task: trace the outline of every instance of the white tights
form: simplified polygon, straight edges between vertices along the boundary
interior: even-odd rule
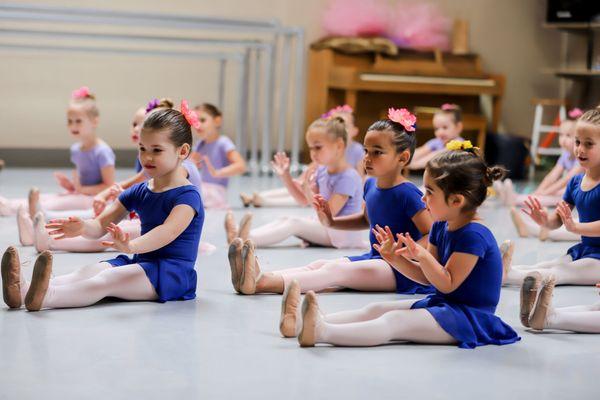
[[[345,258],[330,260],[318,260],[303,267],[282,270],[271,272],[282,277],[286,287],[293,280],[297,280],[303,293],[309,290],[320,291],[334,287],[345,288],[362,291],[394,292],[396,288],[396,282],[394,274],[391,268],[384,260],[376,259],[351,262]]]
[[[266,190],[255,194],[261,207],[295,207],[299,206],[295,199],[291,196],[286,188],[278,188],[276,189]]]
[[[511,285],[521,285],[525,277],[533,271],[539,272],[543,278],[547,278],[553,275],[558,285],[593,285],[600,281],[600,260],[592,258],[584,258],[573,261],[570,255],[565,255],[553,260],[542,262],[532,265],[512,266],[508,272],[503,283]]]
[[[93,196],[78,194],[65,193],[67,194],[40,194],[40,206],[43,211],[85,210],[91,209],[93,205]],[[0,197],[0,215],[8,216],[11,215],[15,215],[21,206],[28,208],[28,199],[7,199],[3,197]]]
[[[115,297],[126,300],[149,301],[158,299],[155,289],[148,279],[142,267],[137,264],[133,264],[120,267],[113,267],[108,263],[102,262],[84,267],[74,272],[51,279],[49,287],[43,302],[43,308],[58,308],[83,307],[91,305],[106,297]]]
[[[581,236],[574,233],[567,231],[564,225],[559,228],[548,232],[548,239],[554,241],[572,241],[576,242],[581,240]],[[527,216],[523,216],[522,220],[527,227],[529,232],[529,236],[534,237],[538,237],[540,233],[541,227],[532,220]]]
[[[453,344],[457,341],[444,330],[427,310],[409,308],[418,300],[402,300],[386,302],[374,303],[360,309],[335,313],[323,316],[317,325],[317,343],[327,343],[340,346],[375,346],[397,341],[434,344]]]
[[[281,242],[291,237],[297,237],[310,243],[324,246],[331,247],[332,243],[326,228],[316,219],[293,217],[282,217],[255,229],[251,230],[249,237],[255,244],[258,247],[270,246]]]
[[[600,302],[592,305],[586,305],[558,308],[553,309],[549,311],[545,327],[549,329],[553,329],[570,331],[584,333],[600,333]]]

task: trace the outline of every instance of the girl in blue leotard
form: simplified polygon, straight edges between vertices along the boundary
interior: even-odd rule
[[[526,277],[536,270],[544,280],[553,275],[556,285],[593,285],[600,281],[600,106],[583,114],[577,121],[575,131],[575,154],[579,163],[585,172],[571,178],[564,193],[563,201],[559,203],[555,212],[549,213],[536,197],[529,197],[524,210],[537,224],[548,229],[558,229],[563,223],[567,230],[581,236],[581,242],[570,248],[565,255],[557,259],[528,266],[513,266],[507,271],[505,283],[520,285]],[[575,221],[571,212],[576,207],[579,214],[579,221]]]
[[[451,142],[459,150],[443,152],[428,162],[424,175],[425,192],[424,199],[434,221],[429,237],[429,244],[425,248],[413,240],[410,233],[393,234],[389,227],[376,227],[375,232],[379,243],[374,246],[386,261],[407,278],[421,284],[430,284],[436,289],[435,293],[422,300],[404,300],[373,304],[359,310],[342,312],[322,316],[314,292],[307,293],[302,306],[302,329],[298,337],[301,346],[314,346],[316,342],[347,346],[372,346],[398,341],[438,344],[456,344],[466,349],[488,344],[508,344],[519,340],[517,334],[494,314],[499,299],[502,277],[502,259],[494,235],[479,221],[476,208],[485,200],[487,189],[493,181],[501,177],[504,171],[497,167],[488,167],[467,142]]]
[[[31,282],[27,282],[20,273],[18,255],[13,247],[7,250],[2,260],[3,289],[5,302],[12,308],[18,308],[24,302],[28,310],[35,311],[45,308],[81,307],[91,305],[107,296],[130,300],[140,300],[165,302],[171,300],[186,300],[195,298],[196,282],[195,264],[204,215],[201,197],[198,190],[180,171],[181,164],[190,154],[192,139],[190,125],[197,122],[197,116],[187,108],[187,103],[182,102],[182,112],[171,109],[161,109],[150,113],[144,122],[139,145],[139,157],[148,181],[134,185],[119,195],[118,199],[93,220],[82,220],[75,217],[51,221],[47,226],[57,238],[83,236],[98,238],[109,232],[113,236],[103,244],[134,256],[121,255],[116,258],[88,266],[71,273],[51,279],[52,265],[52,253],[43,251],[36,261]],[[132,240],[116,224],[131,212],[135,212],[141,220],[141,236]]]

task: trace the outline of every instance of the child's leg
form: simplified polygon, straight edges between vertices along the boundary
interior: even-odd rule
[[[304,266],[280,270],[277,271],[277,275],[284,276],[288,274],[292,274],[300,272],[311,271],[316,270],[320,268],[324,265],[328,263],[336,263],[349,262],[349,258],[341,258],[337,259],[322,259],[314,261]]]
[[[295,236],[308,242],[324,246],[332,246],[331,241],[327,232],[326,228],[322,226],[318,220],[294,217],[284,217],[261,227],[254,229],[250,232],[249,237],[255,244],[258,247],[270,246],[281,242],[290,237]]]
[[[18,211],[19,207],[24,206],[22,207],[27,207],[28,203],[27,199],[22,198],[20,199],[8,199],[4,197],[0,196],[0,216],[11,216],[15,215]]]
[[[323,316],[325,322],[332,324],[342,324],[360,322],[371,320],[378,318],[390,311],[403,310],[410,310],[412,305],[418,300],[409,299],[409,300],[392,301],[372,303],[360,309],[351,310],[328,314]]]
[[[59,210],[61,211],[44,210],[44,213],[46,220],[65,218],[72,217],[78,217],[82,219],[92,219],[95,217],[93,209],[76,209],[74,210]]]
[[[600,303],[592,305],[557,308],[550,311],[547,318],[546,328],[564,330],[585,333],[600,333]]]
[[[585,258],[574,261],[566,261],[563,256],[555,261],[554,265],[545,268],[535,269],[541,274],[543,278],[549,278],[553,275],[557,285],[563,285],[567,284],[576,285],[593,285],[600,281],[600,260],[589,258]],[[505,283],[512,284],[519,284],[531,270],[522,270],[511,268],[506,276]]]
[[[573,261],[570,255],[566,254],[567,255],[560,256],[559,258],[547,261],[543,261],[532,265],[514,265],[510,268],[521,270],[538,270],[544,268],[551,268],[559,264]]]
[[[340,287],[363,291],[370,291],[393,292],[396,288],[396,280],[393,272],[391,268],[385,261],[378,259],[351,262],[346,259],[342,261],[327,262],[316,270],[304,271],[293,273],[286,273],[275,278],[283,279],[284,286],[286,286],[293,280],[297,280],[303,293],[310,290],[319,291],[334,287]],[[262,278],[257,282],[257,291],[260,291]],[[264,279],[269,279],[267,274]],[[279,274],[276,271],[274,275]]]
[[[93,205],[93,196],[78,194],[42,194],[40,198],[40,206],[43,211],[53,211],[76,210],[84,210],[91,209]]]
[[[288,195],[286,196],[266,197],[260,196],[261,197],[254,196],[254,205],[260,207],[298,207],[300,206],[292,196]]]
[[[115,297],[126,300],[156,300],[158,297],[154,288],[148,279],[142,267],[136,264],[119,267],[109,268],[88,279],[64,285],[50,285],[43,301],[43,308],[54,308],[83,307],[91,305],[106,297]]]
[[[549,231],[547,235],[547,239],[554,241],[571,241],[576,242],[581,240],[581,236],[571,232],[567,231],[565,227],[561,226],[560,228],[553,230]]]
[[[316,343],[327,343],[340,346],[374,346],[389,343],[393,341],[402,341],[418,343],[441,344],[451,344],[456,343],[455,339],[445,331],[441,327],[427,310],[422,309],[414,310],[396,310],[387,312],[375,319],[359,322],[336,324],[329,323],[323,320],[317,324],[316,333]]]
[[[67,284],[71,284],[77,282],[89,279],[97,275],[105,270],[113,268],[112,265],[106,262],[99,262],[99,263],[87,265],[75,271],[68,274],[58,276],[50,279],[50,285],[59,286]]]

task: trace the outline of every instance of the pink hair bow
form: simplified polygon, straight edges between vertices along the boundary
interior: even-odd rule
[[[445,103],[441,106],[441,110],[445,111],[449,111],[454,110],[457,108],[456,104],[446,103]]]
[[[195,111],[189,109],[189,108],[188,104],[186,100],[182,100],[181,103],[181,107],[180,105],[181,112],[184,116],[189,124],[193,127],[197,129],[200,127],[200,123],[197,115]]]
[[[346,104],[345,104],[341,106],[337,106],[331,109],[327,112],[321,115],[321,118],[328,118],[337,113],[353,113],[354,111],[352,107]]]
[[[398,109],[390,108],[388,110],[388,119],[397,123],[401,124],[407,132],[415,132],[415,125],[417,120],[416,116],[411,113],[405,108]]]
[[[78,89],[74,90],[71,95],[72,99],[83,99],[89,96],[90,94],[89,88],[87,86],[83,86]]]
[[[568,112],[568,114],[569,118],[574,119],[576,119],[583,115],[583,111],[579,108],[574,108]]]

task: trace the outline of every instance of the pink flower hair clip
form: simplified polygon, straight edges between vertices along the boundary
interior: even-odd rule
[[[83,86],[78,89],[72,91],[71,98],[76,100],[80,99],[84,99],[90,96],[90,91],[88,87],[87,86]]]
[[[445,103],[441,106],[441,110],[446,111],[450,111],[458,109],[456,104],[449,103]]]
[[[583,115],[583,111],[579,108],[572,108],[568,113],[569,118],[574,119],[576,119]]]
[[[182,100],[181,103],[181,107],[180,105],[181,112],[184,116],[189,124],[193,127],[197,129],[200,127],[200,123],[197,115],[195,111],[189,109],[189,108],[188,104],[186,100]]]
[[[388,110],[388,119],[397,123],[401,124],[407,132],[415,132],[415,125],[417,120],[416,116],[411,113],[405,108],[398,109],[390,108]]]
[[[352,107],[346,104],[345,104],[341,106],[337,106],[331,109],[325,113],[321,115],[321,118],[325,118],[324,119],[328,118],[337,113],[347,113],[352,114],[354,111]]]

